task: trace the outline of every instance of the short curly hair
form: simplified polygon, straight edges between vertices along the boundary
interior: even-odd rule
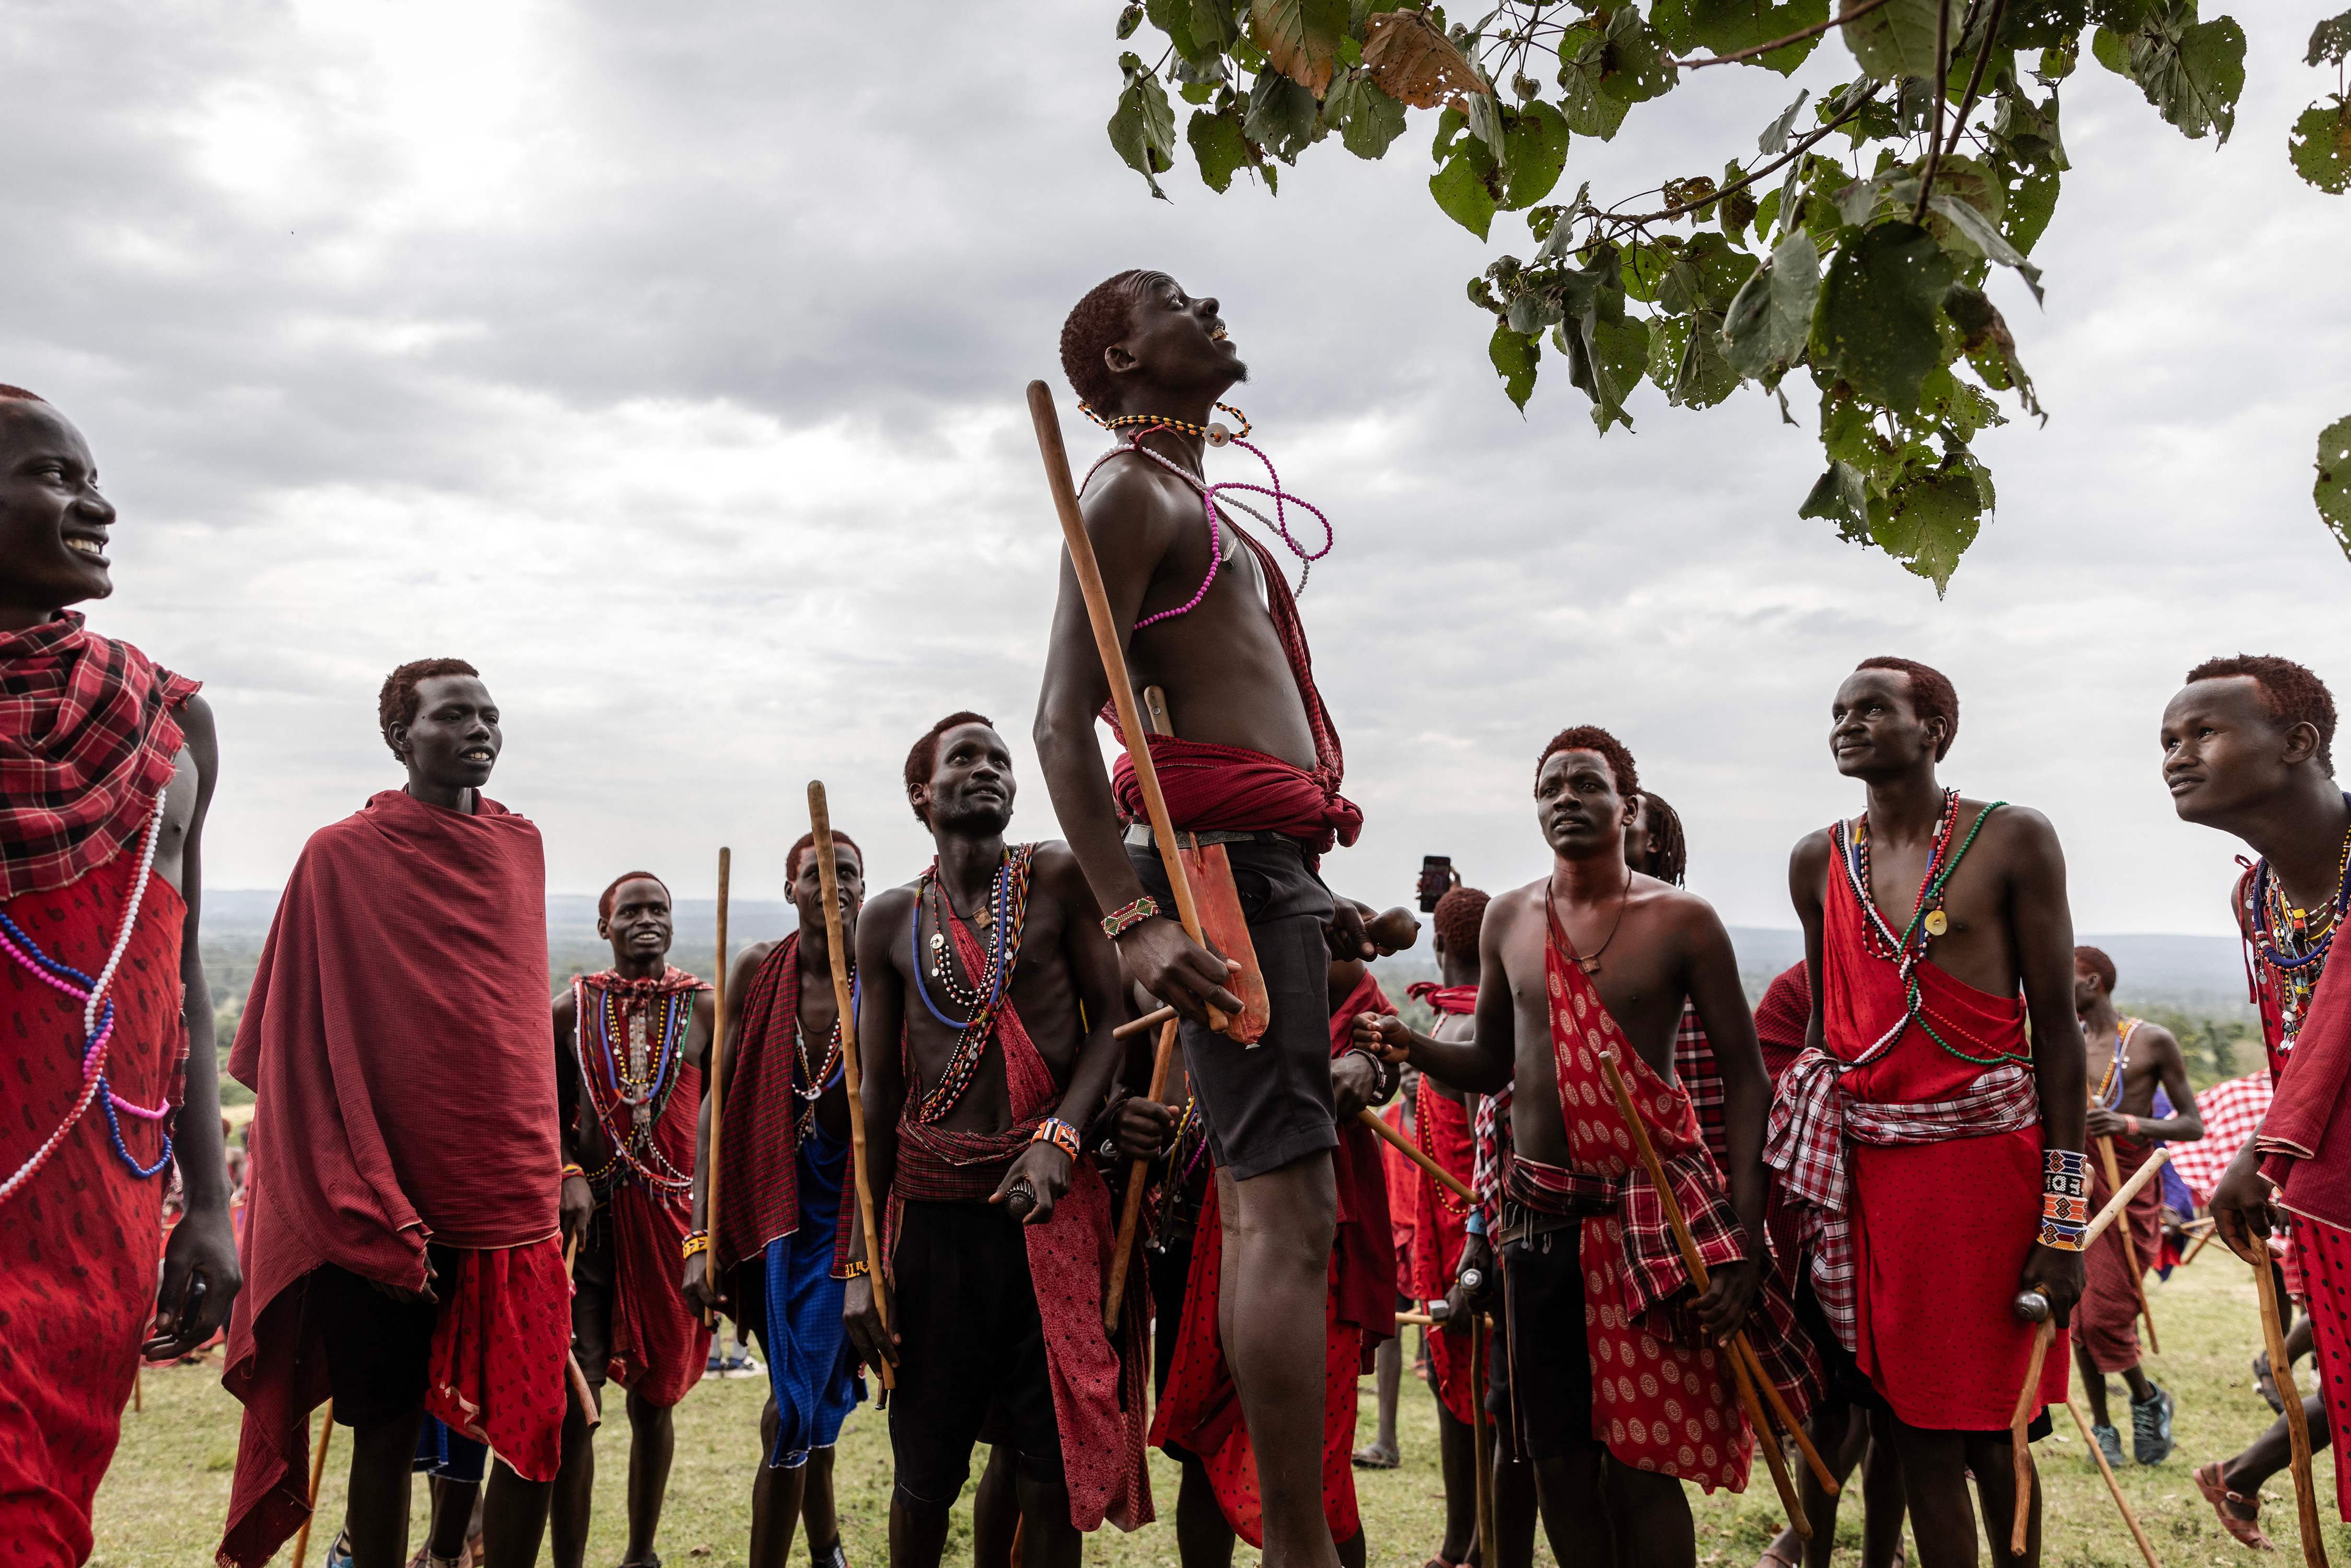
[[[1436,938],[1450,955],[1473,956],[1477,954],[1484,915],[1490,898],[1485,891],[1464,885],[1451,888],[1440,897],[1431,916]]]
[[[787,884],[795,883],[804,859],[816,844],[813,831],[804,834],[791,845],[787,857]],[[835,830],[831,835],[836,846],[847,846],[855,854],[862,873],[863,865],[862,849],[846,833]]]
[[[1060,350],[1065,375],[1082,401],[1100,413],[1113,413],[1117,389],[1104,361],[1104,350],[1129,332],[1133,303],[1143,282],[1164,275],[1141,269],[1127,269],[1103,280],[1086,294],[1069,313],[1061,330]]]
[[[615,904],[616,895],[621,887],[630,882],[641,880],[653,882],[661,886],[665,896],[673,897],[664,880],[649,871],[637,870],[623,873],[611,883],[600,896],[598,904],[599,922],[609,920]]]
[[[912,806],[911,794],[918,787],[928,783],[935,770],[939,739],[946,732],[961,726],[975,724],[995,729],[994,721],[982,715],[967,710],[952,714],[937,721],[911,748],[904,764],[904,779]],[[914,815],[927,826],[929,820],[923,809],[914,806]]]
[[[1647,863],[1633,868],[1676,886],[1686,885],[1687,850],[1682,823],[1677,812],[1659,795],[1647,789],[1639,792],[1647,830],[1656,847],[1646,856]]]
[[[2188,672],[2187,682],[2242,676],[2256,682],[2262,709],[2287,727],[2305,722],[2314,726],[2321,739],[2316,759],[2330,778],[2334,776],[2330,744],[2336,727],[2336,709],[2327,686],[2313,671],[2299,664],[2275,655],[2241,655],[2210,659]]]
[[[1629,799],[1641,793],[1636,766],[1630,751],[1615,737],[1603,727],[1589,725],[1570,727],[1552,737],[1537,758],[1536,781],[1539,785],[1542,768],[1552,756],[1564,750],[1589,750],[1597,753],[1609,764],[1618,796]]]
[[[44,403],[47,401],[26,389],[0,382],[0,402],[15,402]]]
[[[479,671],[468,662],[454,658],[434,658],[409,662],[394,669],[386,678],[379,694],[379,731],[396,757],[401,755],[390,734],[393,723],[409,724],[415,720],[419,710],[418,685],[423,680],[441,676],[479,676]]]
[[[1922,663],[1896,656],[1886,655],[1865,659],[1855,667],[1855,674],[1866,670],[1885,670],[1902,674],[1908,677],[1908,693],[1914,714],[1921,722],[1939,718],[1944,721],[1945,732],[1934,756],[1938,762],[1946,758],[1955,739],[1959,726],[1959,706],[1954,685],[1942,673]]]
[[[2111,997],[2115,991],[2117,981],[2117,970],[2111,957],[2100,948],[2088,946],[2078,946],[2074,949],[2076,967],[2097,976],[2101,981],[2105,993]]]

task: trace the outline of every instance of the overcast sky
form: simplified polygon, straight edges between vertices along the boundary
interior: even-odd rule
[[[553,887],[583,892],[641,862],[705,893],[717,844],[735,845],[738,888],[773,889],[816,775],[882,882],[911,877],[930,852],[896,784],[904,748],[939,714],[970,706],[999,720],[1028,779],[1018,830],[1053,831],[1028,743],[1059,544],[1020,399],[1078,294],[1120,267],[1154,266],[1218,298],[1254,379],[1238,395],[1284,475],[1339,530],[1302,602],[1367,831],[1325,868],[1343,891],[1393,903],[1429,852],[1495,889],[1541,873],[1527,787],[1541,740],[1571,721],[1610,726],[1688,821],[1695,883],[1736,924],[1784,925],[1790,842],[1860,800],[1827,758],[1827,701],[1857,658],[1898,652],[1944,667],[1964,703],[1948,781],[2045,810],[2066,842],[2077,925],[2094,931],[2223,931],[2232,842],[2176,822],[2157,777],[2158,712],[2189,663],[2241,649],[2301,657],[2351,697],[2350,571],[2309,501],[2316,431],[2351,410],[2350,204],[2293,176],[2286,127],[2335,81],[2299,61],[2324,0],[2239,5],[2252,47],[2235,138],[2186,142],[2125,82],[2085,60],[2064,96],[2074,174],[2044,242],[2045,314],[2005,277],[1993,285],[2052,416],[1980,437],[2002,504],[1948,595],[1793,513],[1822,463],[1809,429],[1789,431],[1755,391],[1704,414],[1635,399],[1636,431],[1598,440],[1555,359],[1525,419],[1501,396],[1462,283],[1525,232],[1504,216],[1491,252],[1434,209],[1423,114],[1383,164],[1318,146],[1271,198],[1245,180],[1218,198],[1184,167],[1154,203],[1102,134],[1119,82],[1109,0],[907,7],[884,25],[861,6],[18,1],[0,12],[11,81],[0,102],[0,374],[57,402],[89,434],[119,507],[115,596],[94,621],[207,684],[225,751],[205,861],[214,886],[275,886],[309,832],[399,779],[372,717],[378,683],[402,659],[453,653],[476,662],[506,711],[507,749],[491,792],[544,827]],[[1776,76],[1726,69],[1636,110],[1614,144],[1576,143],[1563,186],[1622,194],[1736,156],[1791,95]],[[1797,78],[1818,89],[1851,71],[1834,45]]]

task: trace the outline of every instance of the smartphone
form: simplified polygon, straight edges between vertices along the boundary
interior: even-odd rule
[[[1424,857],[1418,883],[1418,907],[1424,913],[1433,913],[1438,901],[1453,885],[1452,863],[1449,856],[1428,855]]]

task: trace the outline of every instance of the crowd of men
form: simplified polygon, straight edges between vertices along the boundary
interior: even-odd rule
[[[1118,443],[1082,484],[1084,533],[1151,731],[1106,773],[1093,727],[1113,697],[1077,567],[1066,559],[1033,738],[1065,841],[1017,842],[1011,748],[988,718],[951,713],[914,741],[904,795],[937,851],[916,879],[876,892],[852,837],[803,838],[786,866],[798,932],[737,956],[723,992],[668,964],[674,905],[663,877],[626,871],[598,904],[612,962],[549,997],[544,863],[538,828],[485,794],[502,747],[501,712],[480,672],[455,658],[405,663],[383,683],[377,718],[405,779],[311,836],[286,886],[226,1065],[257,1096],[241,1235],[232,1236],[198,919],[214,727],[193,682],[90,630],[72,606],[110,593],[110,507],[75,426],[32,393],[0,386],[0,939],[13,1023],[0,1206],[0,1524],[24,1563],[79,1563],[136,1367],[228,1333],[225,1383],[245,1411],[221,1562],[262,1564],[311,1516],[313,1413],[349,1429],[347,1502],[328,1560],[405,1564],[413,1473],[434,1475],[428,1563],[583,1562],[607,1386],[626,1394],[628,1565],[653,1564],[679,1403],[728,1320],[758,1340],[770,1382],[751,1495],[750,1562],[845,1564],[831,1459],[842,1421],[876,1379],[888,1389],[893,1568],[934,1568],[980,1444],[977,1557],[1071,1568],[1090,1531],[1153,1521],[1148,1446],[1179,1462],[1176,1542],[1186,1568],[1226,1568],[1241,1540],[1283,1568],[1362,1568],[1368,1552],[1353,1476],[1356,1385],[1408,1307],[1425,1318],[1447,1500],[1434,1563],[1525,1568],[1538,1520],[1559,1563],[1695,1563],[1687,1482],[1737,1490],[1780,1450],[1756,1396],[1783,1408],[1822,1458],[1795,1471],[1812,1540],[1783,1533],[1766,1561],[1826,1564],[1837,1503],[1821,1477],[1862,1475],[1866,1563],[1894,1562],[1906,1516],[1921,1568],[1974,1561],[1980,1495],[2000,1560],[2038,1561],[2040,1490],[2011,1446],[2020,1410],[2037,1433],[2079,1365],[2103,1453],[2125,1460],[2105,1378],[2122,1375],[2136,1461],[2168,1455],[2174,1403],[2141,1365],[2145,1271],[2166,1257],[2156,1184],[2104,1235],[2089,1220],[2161,1147],[2204,1135],[2177,1040],[2116,1010],[2114,964],[2074,942],[2059,838],[2040,812],[1944,786],[1960,710],[1950,681],[1910,659],[1865,658],[1829,696],[1833,823],[1794,845],[1788,875],[1806,953],[1751,1009],[1722,922],[1684,882],[1681,823],[1608,729],[1571,725],[1539,747],[1531,789],[1546,876],[1495,895],[1434,878],[1433,1028],[1408,1028],[1368,966],[1415,943],[1418,921],[1331,893],[1322,859],[1361,830],[1289,580],[1201,472],[1220,396],[1245,373],[1217,310],[1159,273],[1123,273],[1079,302],[1061,343],[1069,380]],[[2326,979],[2327,946],[2351,899],[2351,802],[2333,780],[2333,699],[2300,664],[2243,655],[2199,664],[2160,713],[2161,779],[2183,821],[2231,831],[2260,857],[2237,891],[2276,1095],[2209,1197],[2220,1239],[2251,1260],[2284,1237],[2321,1378],[2306,1415],[2319,1444],[2351,1410],[2341,1291],[2351,1280],[2351,1164],[2334,1131],[2351,1063],[2351,982]],[[2259,1486],[2285,1463],[2284,1427],[2195,1480],[2231,1534],[2260,1546]],[[1411,1077],[1416,1166],[1391,1165],[1373,1122]],[[157,1218],[174,1162],[183,1207],[157,1269]],[[1195,897],[1231,914],[1210,946],[1185,928]],[[1182,1049],[1154,1092],[1160,1029]]]

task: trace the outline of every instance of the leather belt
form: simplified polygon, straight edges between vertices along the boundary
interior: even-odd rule
[[[1290,835],[1270,831],[1232,831],[1212,830],[1197,831],[1176,830],[1178,840],[1188,840],[1200,846],[1221,844],[1259,842],[1297,842]],[[1123,841],[1130,846],[1149,849],[1156,848],[1157,840],[1148,822],[1134,822],[1127,827]]]

